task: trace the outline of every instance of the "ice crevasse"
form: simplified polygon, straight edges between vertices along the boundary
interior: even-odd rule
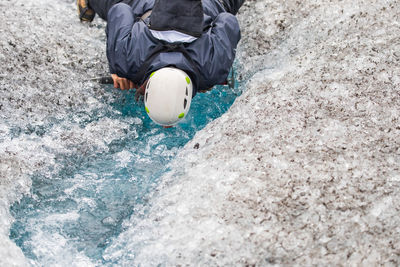
[[[123,222],[123,231],[108,244],[103,254],[104,260],[118,265],[139,264],[146,266],[161,264],[242,265],[374,264],[398,265],[400,254],[399,208],[400,192],[399,113],[400,63],[399,22],[400,8],[396,1],[286,1],[282,3],[266,0],[246,1],[238,16],[242,30],[242,40],[237,52],[239,78],[246,81],[245,91],[225,114],[210,123],[193,137],[170,163],[170,170],[160,180],[141,216],[134,216]],[[10,205],[30,190],[32,175],[39,171],[48,177],[62,168],[56,156],[79,152],[89,156],[111,149],[109,145],[131,131],[130,125],[141,122],[132,117],[105,118],[87,123],[91,113],[111,112],[109,105],[117,96],[95,85],[82,82],[82,78],[105,70],[105,56],[102,48],[104,35],[102,27],[84,27],[77,33],[78,22],[72,22],[74,10],[70,1],[46,3],[40,0],[35,2],[17,1],[12,8],[1,2],[0,30],[6,37],[0,41],[0,60],[4,63],[1,76],[0,183],[1,214],[0,260],[3,264],[20,266],[28,263],[20,249],[8,237],[13,219],[9,210]],[[75,264],[97,264],[76,252]],[[91,128],[89,132],[80,127],[82,123]],[[65,116],[73,126],[63,124]],[[81,110],[71,117],[71,110]],[[3,16],[9,11],[16,16]],[[80,38],[70,37],[73,32]]]

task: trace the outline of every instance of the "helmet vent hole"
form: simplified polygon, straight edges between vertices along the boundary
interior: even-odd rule
[[[146,92],[145,97],[146,102],[148,97],[148,92]]]
[[[186,96],[188,96],[188,88],[186,86]]]
[[[184,102],[184,110],[186,108],[187,104],[187,99],[185,97]]]

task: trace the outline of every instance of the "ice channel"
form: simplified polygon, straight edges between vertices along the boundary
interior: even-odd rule
[[[105,264],[102,254],[109,242],[123,230],[122,223],[128,217],[141,215],[134,212],[145,205],[160,176],[168,170],[168,162],[173,159],[179,149],[183,146],[201,129],[209,122],[220,116],[228,109],[240,92],[239,84],[236,83],[234,90],[224,86],[220,86],[205,94],[198,94],[192,103],[191,112],[179,126],[171,129],[163,129],[155,125],[146,115],[142,104],[134,104],[134,92],[117,92],[119,95],[111,107],[120,112],[111,112],[101,115],[113,119],[120,117],[133,117],[135,123],[131,125],[125,137],[110,142],[107,152],[88,157],[84,156],[84,151],[78,151],[56,158],[57,164],[63,166],[56,175],[50,178],[39,172],[33,175],[31,193],[10,208],[16,221],[11,228],[10,237],[22,250],[32,265],[45,266],[70,262],[81,262],[99,264]],[[71,120],[78,120],[81,127],[86,127],[91,123],[99,119],[99,112],[93,111],[85,114],[73,114]]]
[[[239,17],[243,37],[237,55],[242,79],[250,78],[245,91],[225,114],[194,135],[205,124],[225,111],[235,96],[222,89],[197,97],[191,117],[180,127],[166,131],[150,125],[140,108],[131,109],[132,95],[81,81],[105,69],[104,29],[99,22],[91,26],[83,26],[77,21],[75,1],[17,0],[0,2],[0,61],[2,65],[0,78],[0,266],[133,266],[181,265],[222,266],[319,266],[334,265],[367,266],[400,266],[400,224],[399,125],[400,89],[399,4],[396,0],[374,1],[278,1],[268,0],[246,1]],[[268,68],[274,61],[280,64],[270,76]],[[20,200],[23,193],[28,195],[19,204],[10,205]],[[249,72],[258,72],[252,78],[246,76]]]

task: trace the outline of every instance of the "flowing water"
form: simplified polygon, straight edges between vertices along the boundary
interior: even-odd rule
[[[77,22],[75,0],[17,0],[0,2],[0,60],[2,67],[0,76],[0,266],[24,266],[25,258],[31,266],[173,266],[180,265],[217,266],[309,266],[313,265],[400,266],[400,242],[399,107],[400,70],[399,23],[400,9],[397,0],[378,1],[280,1],[266,0],[246,1],[237,16],[243,33],[237,53],[241,79],[248,80],[246,91],[220,120],[199,132],[203,126],[226,111],[241,88],[231,91],[223,87],[195,97],[191,113],[184,123],[173,129],[163,129],[155,125],[146,117],[142,106],[132,105],[133,94],[81,81],[106,71],[104,21],[85,26]]]
[[[113,239],[123,231],[123,221],[133,216],[142,216],[135,212],[146,205],[159,179],[168,169],[168,164],[182,147],[201,129],[208,123],[226,112],[240,92],[239,84],[235,83],[235,88],[231,89],[226,86],[218,86],[213,90],[204,94],[199,94],[193,99],[190,113],[179,126],[169,129],[164,129],[154,124],[146,115],[142,104],[134,104],[134,92],[117,92],[118,96],[110,106],[113,111],[105,113],[95,109],[87,113],[72,114],[70,120],[88,129],[88,125],[99,120],[132,118],[132,124],[125,131],[124,137],[110,142],[104,152],[92,155],[79,148],[57,156],[55,160],[57,165],[64,166],[51,177],[46,173],[37,173],[32,176],[31,193],[10,208],[15,221],[10,232],[10,238],[21,248],[32,265],[44,266],[52,264],[75,263],[102,265],[103,264],[113,264],[104,260],[102,256],[104,251]]]

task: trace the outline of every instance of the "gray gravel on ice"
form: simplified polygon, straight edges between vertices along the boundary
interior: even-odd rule
[[[285,1],[259,0],[246,2],[239,14],[243,37],[238,50],[239,76],[248,80],[245,93],[239,97],[229,111],[197,134],[179,155],[154,197],[150,211],[146,218],[133,218],[125,224],[128,230],[122,233],[106,251],[105,258],[123,264],[135,262],[146,265],[164,262],[173,264],[252,265],[377,265],[398,266],[400,262],[400,135],[399,111],[400,103],[400,6],[397,1]],[[9,205],[30,189],[30,173],[51,167],[54,154],[74,150],[101,151],[103,135],[118,138],[130,122],[102,121],[93,124],[91,134],[74,125],[55,126],[43,134],[40,128],[68,115],[71,110],[85,110],[103,106],[97,98],[113,97],[95,85],[81,82],[84,78],[106,71],[103,28],[78,25],[72,2],[24,1],[0,1],[0,60],[2,67],[0,78],[0,177],[0,229],[0,262],[18,266],[24,264],[21,251],[7,238],[10,224]]]
[[[175,171],[165,177],[159,196],[155,198],[148,220],[131,220],[131,228],[120,239],[110,253],[122,245],[136,247],[146,241],[136,258],[137,262],[155,263],[165,261],[175,264],[196,263],[203,265],[329,265],[398,266],[400,262],[400,110],[400,5],[395,1],[281,1],[246,1],[239,15],[243,36],[238,52],[241,78],[250,78],[245,93],[239,97],[229,111],[197,134],[180,155],[175,163]],[[130,262],[129,255],[119,261]]]

